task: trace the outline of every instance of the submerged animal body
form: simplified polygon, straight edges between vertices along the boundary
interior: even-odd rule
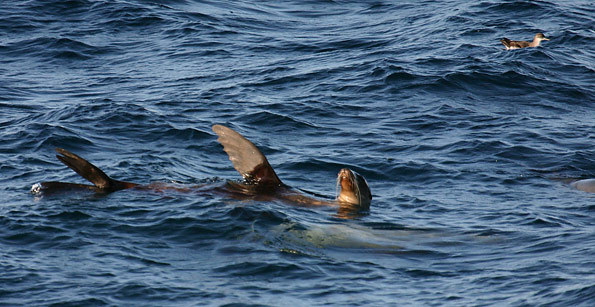
[[[572,183],[570,185],[577,189],[582,191],[591,193],[595,193],[595,179],[582,179],[584,180],[579,180]]]
[[[226,186],[226,191],[234,195],[266,198],[276,198],[292,204],[307,206],[347,206],[355,210],[368,209],[372,198],[369,187],[365,179],[357,173],[347,168],[341,170],[337,178],[337,186],[340,187],[340,192],[334,201],[310,197],[284,184],[277,175],[266,158],[254,144],[232,129],[221,125],[214,125],[213,129],[234,167],[244,178],[244,183],[228,182]],[[94,184],[92,185],[51,181],[33,185],[31,192],[36,194],[68,190],[88,190],[99,193],[109,193],[125,189],[176,190],[186,192],[197,190],[202,187],[188,187],[170,186],[158,183],[144,185],[112,179],[100,169],[84,159],[64,149],[57,148],[57,158],[81,176]]]
[[[534,38],[532,42],[524,41],[513,41],[507,38],[503,38],[500,40],[507,50],[510,50],[531,47],[537,47],[539,46],[541,41],[548,40],[550,39],[545,37],[542,33],[537,33]]]

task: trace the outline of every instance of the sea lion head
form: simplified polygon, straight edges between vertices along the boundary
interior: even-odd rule
[[[341,203],[347,203],[360,206],[362,208],[368,209],[369,208],[372,197],[369,187],[365,178],[356,172],[347,168],[343,168],[339,173],[337,179],[337,190],[339,193],[336,200]],[[339,190],[339,185],[340,187],[340,193]]]

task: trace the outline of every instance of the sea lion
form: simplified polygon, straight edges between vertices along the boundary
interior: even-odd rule
[[[340,190],[334,201],[315,198],[304,194],[282,183],[266,158],[254,144],[232,129],[221,125],[215,125],[211,128],[218,136],[218,140],[229,157],[235,169],[241,174],[244,179],[242,183],[228,181],[225,190],[233,195],[260,196],[260,199],[277,198],[292,204],[307,206],[317,206],[322,205],[343,207],[345,206],[359,210],[369,208],[372,197],[369,187],[363,176],[347,168],[342,168],[337,177],[337,186]],[[84,178],[94,185],[60,182],[44,182],[33,185],[30,191],[35,194],[52,192],[64,190],[88,190],[98,193],[109,193],[129,188],[159,190],[174,190],[186,192],[190,192],[200,187],[188,187],[170,186],[160,183],[144,185],[112,179],[101,170],[86,160],[62,148],[57,148],[57,158]]]
[[[507,38],[503,38],[500,40],[507,50],[517,49],[529,47],[537,47],[539,46],[541,41],[545,40],[549,40],[549,38],[546,38],[543,33],[537,33],[534,38],[535,39],[531,42],[525,41],[513,41]]]
[[[354,205],[362,209],[367,209],[369,208],[372,197],[369,187],[365,178],[356,172],[347,168],[343,168],[339,173],[337,179],[337,187],[340,191],[336,198],[335,202],[331,202],[310,197],[284,184],[278,177],[266,158],[254,144],[232,129],[221,125],[214,125],[212,129],[218,136],[218,140],[223,146],[236,170],[241,174],[244,179],[245,183],[241,188],[249,190],[255,189],[266,194],[273,194],[277,197],[288,202],[303,205]]]

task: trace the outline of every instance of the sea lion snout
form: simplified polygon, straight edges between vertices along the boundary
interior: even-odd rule
[[[344,180],[346,185],[347,184],[349,180],[349,179],[353,177],[352,171],[350,169],[346,168],[342,168],[338,174],[339,179],[340,178],[342,186],[344,184]]]
[[[338,174],[337,181],[337,188],[340,184],[340,192],[337,198],[338,201],[358,205],[364,207],[369,207],[372,197],[369,187],[363,176],[352,170],[347,168],[342,168]]]

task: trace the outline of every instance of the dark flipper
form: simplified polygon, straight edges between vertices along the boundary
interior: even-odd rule
[[[60,148],[56,148],[56,151],[64,156],[56,155],[56,157],[66,165],[72,169],[78,174],[92,183],[97,187],[101,189],[105,189],[110,187],[112,180],[105,173],[95,166],[82,158],[64,149]]]
[[[247,181],[252,184],[272,186],[278,186],[283,184],[269,163],[266,158],[254,144],[235,131],[227,127],[220,125],[214,125],[211,129],[219,136],[218,140],[223,146],[235,168],[243,177]]]
[[[64,149],[56,148],[56,150],[60,155],[56,155],[57,158],[78,174],[95,185],[88,185],[71,183],[55,182],[45,182],[41,183],[41,190],[60,190],[83,189],[92,190],[98,192],[111,192],[123,189],[131,188],[137,186],[137,184],[115,180],[111,178],[98,168],[84,159]]]

